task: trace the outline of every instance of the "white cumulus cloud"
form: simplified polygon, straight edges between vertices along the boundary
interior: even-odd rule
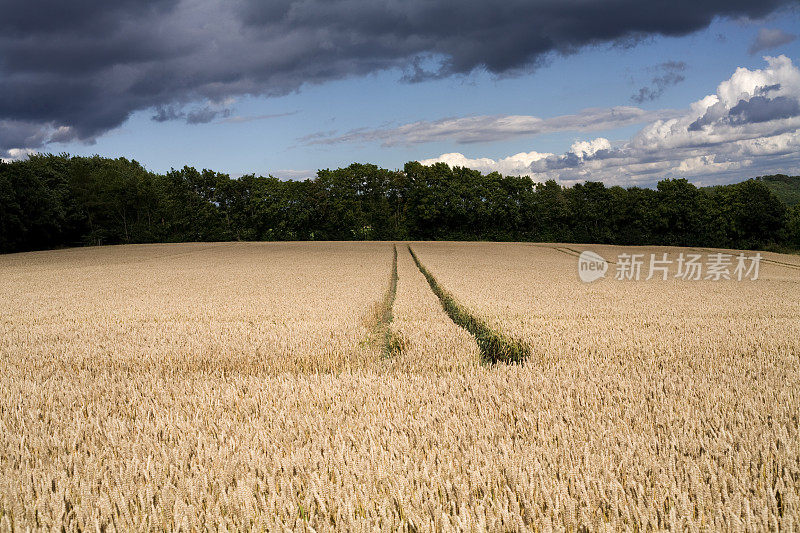
[[[597,138],[591,141],[578,141],[572,144],[569,151],[574,154],[580,157],[586,157],[594,155],[601,150],[610,150],[611,145],[607,138]]]
[[[0,161],[8,163],[19,160],[27,159],[30,155],[34,155],[38,153],[36,150],[30,149],[21,149],[13,148],[4,151],[4,156],[0,156]]]
[[[546,154],[527,163],[518,159],[513,167],[505,162],[516,157],[494,160],[480,157],[471,159],[461,154],[446,154],[425,161],[460,161],[460,165],[487,171],[495,170],[511,174],[529,176],[538,181],[554,179],[567,183],[586,180],[600,180],[612,184],[650,184],[664,177],[686,177],[706,184],[773,172],[800,172],[800,69],[786,56],[764,57],[767,66],[761,69],[738,68],[730,78],[720,83],[715,93],[699,99],[678,116],[655,120],[646,125],[630,139],[612,143],[606,137],[575,141],[565,154]]]
[[[460,153],[451,153],[443,154],[439,157],[420,161],[423,165],[431,165],[442,161],[452,167],[465,167],[479,170],[486,173],[496,171],[508,175],[518,175],[526,173],[532,163],[555,155],[551,153],[542,153],[533,151],[519,153],[508,157],[497,160],[489,158],[481,158],[471,159]]]

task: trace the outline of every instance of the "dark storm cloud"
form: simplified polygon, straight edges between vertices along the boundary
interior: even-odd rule
[[[657,66],[656,69],[660,74],[652,78],[650,85],[640,88],[637,94],[633,95],[630,99],[640,104],[646,101],[652,101],[660,97],[668,87],[675,85],[685,80],[685,76],[681,73],[686,69],[686,62],[668,61]]]
[[[20,121],[0,120],[0,155],[3,155],[3,147],[24,147],[39,148],[48,140],[46,134],[39,125]]]
[[[175,4],[177,0],[116,0],[112,2],[105,0],[72,0],[68,2],[61,0],[0,0],[0,32],[30,35],[69,33],[80,34],[88,32],[106,35],[115,32],[123,19],[134,13],[144,13],[148,16],[161,14]]]
[[[0,0],[0,121],[38,125],[43,130],[60,132],[58,139],[90,139],[121,124],[134,110],[155,109],[155,120],[180,119],[199,123],[227,115],[218,107],[183,109],[198,102],[219,102],[236,95],[280,95],[297,90],[305,83],[319,83],[396,67],[404,71],[409,82],[485,70],[503,76],[533,68],[553,53],[574,53],[583,47],[605,43],[632,44],[649,35],[680,36],[706,27],[716,16],[761,17],[793,1],[714,0],[710,2],[615,0],[605,2],[578,0],[510,0],[500,3],[472,0],[305,0],[301,1],[211,0],[73,0]],[[1,148],[11,148],[30,136],[3,134]]]

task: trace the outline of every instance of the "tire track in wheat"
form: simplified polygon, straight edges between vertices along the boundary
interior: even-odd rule
[[[483,362],[492,364],[501,362],[508,363],[521,363],[530,356],[530,348],[519,340],[509,338],[491,328],[483,321],[458,302],[449,292],[440,285],[436,279],[424,266],[409,245],[408,249],[417,267],[427,280],[431,289],[438,298],[445,311],[454,323],[465,329],[473,335],[481,351]]]

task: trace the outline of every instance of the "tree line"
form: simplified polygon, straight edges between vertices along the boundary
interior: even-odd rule
[[[138,163],[124,158],[78,157],[63,155],[35,155],[24,161],[0,162],[0,253],[74,246],[133,243],[248,240],[459,240],[536,241],[644,245],[669,245],[761,249],[800,248],[800,204],[790,208],[761,179],[701,189],[684,179],[662,179],[655,189],[612,186],[590,181],[565,188],[554,181],[536,183],[526,177],[506,176],[439,164],[427,166],[409,161],[402,170],[386,170],[370,164],[356,164],[333,170],[320,170],[314,180],[290,181],[252,175],[235,178],[217,172],[186,167],[163,174],[149,172]]]

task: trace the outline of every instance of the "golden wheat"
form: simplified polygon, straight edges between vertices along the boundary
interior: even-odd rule
[[[0,256],[0,528],[156,530],[531,530],[800,529],[800,377],[800,276],[789,266],[766,263],[757,282],[602,281],[586,285],[577,280],[577,259],[568,248],[529,245],[426,243],[411,244],[425,265],[460,302],[498,330],[526,340],[534,355],[525,365],[481,365],[474,339],[449,321],[404,247],[398,245],[398,285],[391,331],[399,346],[387,360],[373,344],[371,318],[389,283],[392,247],[385,243],[163,245],[72,250]],[[593,247],[608,259],[620,252],[619,248]],[[792,264],[795,259],[775,254],[773,260]]]
[[[391,327],[398,349],[393,353],[392,362],[396,369],[414,372],[425,370],[449,370],[477,365],[480,361],[480,354],[475,340],[468,332],[454,324],[443,311],[438,299],[431,291],[425,278],[415,265],[406,247],[402,246],[398,252],[398,278],[397,296],[394,307],[394,318]]]
[[[360,366],[371,362],[374,356],[361,342],[368,327],[365,315],[370,304],[379,299],[388,273],[391,248],[381,243],[354,246],[332,243],[311,244],[238,243],[209,245],[146,245],[24,254],[0,258],[4,282],[0,290],[0,312],[4,318],[1,331],[3,353],[11,360],[51,366],[148,366],[171,371],[186,366],[205,371],[274,372],[287,371],[326,371]]]

